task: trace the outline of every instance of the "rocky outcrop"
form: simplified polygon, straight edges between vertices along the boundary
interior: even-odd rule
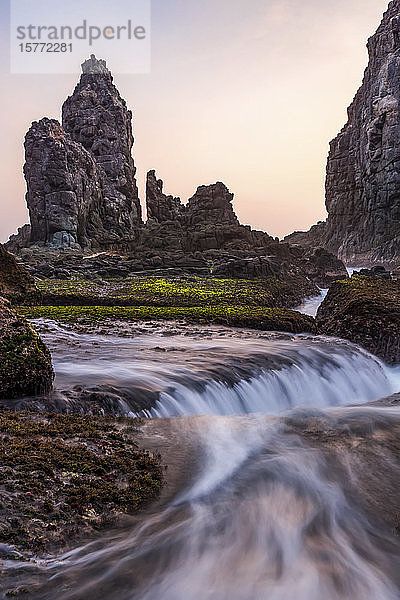
[[[46,393],[51,389],[54,377],[50,354],[46,347],[39,337],[25,319],[12,310],[4,299],[0,298],[0,399],[10,399]]]
[[[185,216],[186,222],[189,227],[196,227],[209,224],[214,225],[225,225],[238,226],[239,222],[233,208],[232,203],[234,196],[221,181],[211,185],[198,187],[196,193],[189,199]]]
[[[76,248],[90,246],[92,241],[96,240],[100,243],[102,235],[106,236],[101,217],[103,198],[102,192],[103,176],[98,171],[96,163],[92,155],[79,144],[73,141],[56,120],[44,119],[38,122],[34,122],[26,135],[25,144],[26,162],[24,172],[27,183],[27,200],[31,223],[31,242],[44,244],[54,248]]]
[[[316,248],[318,249],[312,250],[305,255],[304,267],[309,278],[321,288],[328,288],[334,281],[342,279],[347,279],[348,275],[346,268],[343,262],[334,255],[323,248]]]
[[[5,248],[0,243],[0,296],[10,298],[16,299],[21,303],[29,299],[37,296],[37,289],[33,278],[22,266],[18,264],[13,256],[5,250]]]
[[[45,118],[32,124],[25,141],[26,162],[24,172],[27,184],[27,202],[31,220],[30,243],[57,248],[88,249],[95,250],[124,245],[137,237],[137,228],[141,221],[141,210],[135,178],[136,171],[131,153],[133,142],[131,119],[132,115],[112,82],[112,76],[103,62],[92,57],[82,65],[83,73],[74,92],[63,105],[63,127],[58,121]],[[18,236],[10,241],[10,249],[19,247],[26,236],[26,230],[21,230]]]
[[[19,253],[22,249],[27,247],[30,245],[31,235],[31,224],[26,224],[18,229],[16,234],[11,235],[6,245],[8,251],[14,253]]]
[[[400,364],[400,281],[392,281],[381,277],[353,275],[352,279],[333,283],[317,314],[317,325],[318,333],[347,339],[361,346],[390,364]]]
[[[104,207],[103,222],[106,229],[116,235],[126,237],[134,233],[135,226],[141,223],[141,209],[135,177],[136,170],[132,156],[132,149],[134,141],[132,131],[132,112],[127,109],[126,102],[121,97],[113,82],[113,78],[104,61],[98,60],[93,56],[82,65],[82,76],[73,93],[64,103],[62,111],[62,124],[65,131],[70,135],[72,140],[82,145],[94,158],[97,164],[106,175],[103,186],[104,198]]]
[[[368,40],[369,63],[361,86],[348,110],[348,121],[336,138],[331,142],[326,175],[326,206],[328,213],[327,223],[314,226],[309,232],[297,232],[284,239],[290,243],[297,243],[307,247],[323,246],[350,264],[367,265],[378,261],[393,265],[400,264],[400,28],[400,0],[392,0],[376,33]]]
[[[161,179],[157,179],[155,171],[152,170],[147,173],[146,194],[147,218],[159,223],[170,221],[179,221],[182,219],[184,211],[184,207],[179,198],[164,194],[163,189],[163,182]]]

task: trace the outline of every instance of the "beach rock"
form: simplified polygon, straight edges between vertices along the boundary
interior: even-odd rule
[[[319,334],[343,338],[361,346],[390,364],[400,364],[400,281],[396,281],[374,276],[361,276],[357,274],[352,276],[349,280],[334,282],[319,309],[317,315],[317,330]]]
[[[160,223],[167,221],[176,221],[181,219],[184,211],[184,207],[180,199],[171,195],[167,195],[163,193],[163,182],[161,179],[157,179],[155,171],[152,170],[147,173],[146,195],[147,215],[148,218]]]
[[[30,245],[31,235],[31,224],[25,224],[17,230],[16,234],[11,235],[5,246],[8,251],[14,253],[18,253],[24,248]]]
[[[52,387],[54,376],[50,353],[40,338],[24,318],[11,309],[6,300],[0,298],[0,398],[5,399],[19,398],[25,396],[32,396],[49,392]]]
[[[314,282],[321,288],[328,288],[334,281],[348,278],[348,273],[344,263],[333,254],[322,248],[317,248],[306,254],[305,264],[305,268],[310,279]]]
[[[27,200],[31,224],[29,244],[27,242],[27,230],[21,231],[16,238],[10,239],[10,248],[31,244],[39,244],[58,249],[73,249],[86,248],[95,250],[132,243],[136,239],[138,226],[142,223],[140,202],[135,177],[136,170],[131,153],[133,144],[132,125],[132,115],[113,83],[113,79],[104,62],[98,60],[93,56],[82,65],[83,74],[73,93],[63,105],[63,126],[55,120],[45,118],[33,124],[27,134],[25,144],[26,163],[24,169],[27,186]]]

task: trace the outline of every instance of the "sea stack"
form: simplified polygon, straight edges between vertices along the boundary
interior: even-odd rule
[[[26,198],[31,220],[30,243],[57,248],[91,249],[96,250],[130,242],[136,237],[137,229],[142,222],[140,202],[135,177],[136,170],[131,153],[133,144],[132,125],[132,115],[113,83],[113,78],[104,61],[98,60],[93,56],[82,65],[82,76],[72,95],[64,102],[62,125],[57,121],[45,118],[32,124],[26,136],[25,145],[26,161],[24,171],[27,184]]]

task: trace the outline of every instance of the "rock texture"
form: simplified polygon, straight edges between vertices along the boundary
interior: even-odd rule
[[[33,278],[22,266],[18,264],[13,256],[5,250],[5,248],[0,243],[0,294],[2,297],[13,298],[17,299],[21,303],[37,295],[37,289]]]
[[[369,63],[361,86],[348,110],[348,121],[336,138],[331,142],[326,175],[326,206],[328,213],[327,222],[314,227],[307,233],[298,232],[286,238],[288,242],[311,246],[322,245],[348,263],[366,265],[377,261],[392,264],[400,264],[400,0],[394,0],[390,4],[376,33],[368,40]]]
[[[366,276],[354,275],[351,279],[333,283],[317,314],[317,325],[318,333],[347,339],[361,346],[390,364],[400,364],[400,281],[394,281],[370,274]]]
[[[98,60],[93,56],[82,65],[82,76],[72,95],[65,101],[62,111],[62,122],[64,130],[70,135],[72,140],[82,145],[94,158],[97,164],[106,175],[103,186],[105,210],[103,220],[106,229],[118,236],[122,234],[125,238],[141,221],[141,209],[135,177],[136,170],[132,156],[132,149],[134,141],[132,131],[132,112],[127,109],[126,102],[121,97],[113,82],[113,78],[104,61]]]
[[[399,30],[400,0],[394,0],[390,5],[377,32],[368,42],[369,62],[362,85],[348,111],[348,122],[338,136],[331,143],[327,167],[326,188],[326,206],[329,214],[326,231],[326,239],[329,248],[347,261],[357,263],[358,259],[377,261],[389,261],[399,259],[400,251],[400,56]]]
[[[179,198],[164,194],[163,189],[163,182],[161,179],[157,179],[155,171],[152,170],[147,173],[146,194],[147,217],[159,223],[162,223],[168,221],[179,221],[182,219],[184,211],[184,207]]]
[[[101,234],[106,235],[100,214],[103,207],[102,186],[103,177],[98,171],[95,160],[90,153],[68,136],[57,121],[45,118],[38,122],[34,122],[26,135],[25,144],[26,162],[24,172],[27,183],[27,200],[31,223],[31,242],[42,243],[54,248],[76,248],[88,246],[92,239],[99,239]]]
[[[58,121],[45,118],[32,124],[25,141],[26,163],[24,169],[27,186],[27,202],[31,220],[30,243],[46,245],[55,248],[86,248],[95,250],[132,241],[137,236],[137,228],[141,221],[141,210],[135,178],[136,171],[131,153],[133,144],[132,127],[132,115],[114,85],[111,74],[103,62],[92,57],[82,65],[83,73],[74,92],[63,105],[63,127]],[[10,243],[17,247],[27,232],[22,230]]]
[[[46,393],[51,389],[54,377],[50,354],[43,342],[24,318],[13,311],[4,299],[0,298],[0,398],[9,399]]]

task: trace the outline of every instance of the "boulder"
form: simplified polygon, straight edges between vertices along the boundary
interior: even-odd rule
[[[24,318],[13,311],[5,300],[0,297],[0,399],[11,399],[48,393],[51,389],[54,377],[50,353],[43,342]]]
[[[0,295],[8,298],[12,298],[22,303],[27,300],[36,296],[37,294],[36,286],[33,278],[21,265],[17,263],[13,255],[6,251],[3,245],[0,244]]]
[[[357,274],[346,281],[340,281],[333,283],[317,314],[317,330],[319,334],[343,338],[361,346],[390,364],[400,364],[400,281],[389,280],[384,278],[371,276],[361,276]]]

